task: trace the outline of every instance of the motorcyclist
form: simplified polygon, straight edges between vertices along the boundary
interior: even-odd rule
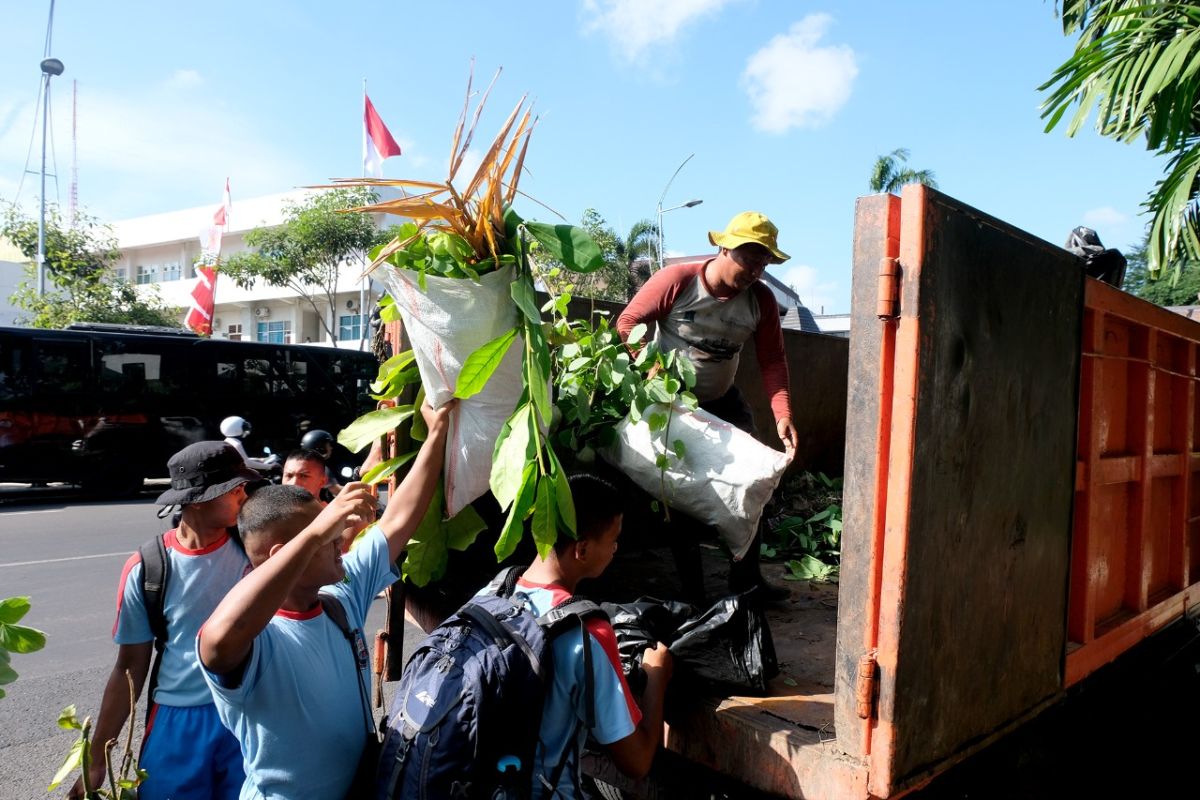
[[[277,471],[281,464],[280,456],[273,454],[268,455],[265,459],[251,458],[246,452],[243,442],[251,433],[251,426],[249,422],[240,416],[231,416],[225,418],[220,424],[220,432],[225,437],[224,441],[238,451],[247,466],[262,473],[271,473]]]

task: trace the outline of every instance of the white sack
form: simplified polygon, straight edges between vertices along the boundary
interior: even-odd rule
[[[420,289],[417,272],[382,265],[383,279],[399,309],[430,406],[437,409],[453,398],[462,364],[476,349],[514,327],[518,313],[509,291],[516,269],[510,266],[481,276],[480,281],[427,276],[425,292]],[[505,421],[512,413],[522,393],[523,337],[517,336],[482,392],[460,402],[452,417],[447,439],[444,472],[447,513],[451,516],[488,491],[494,444]]]
[[[766,446],[735,426],[703,410],[691,412],[676,404],[668,429],[652,432],[646,421],[652,413],[667,413],[667,405],[657,405],[644,412],[642,422],[634,423],[628,417],[617,426],[617,442],[601,453],[605,459],[628,475],[644,490],[656,498],[661,497],[665,483],[665,501],[672,507],[716,528],[735,559],[741,560],[751,546],[763,511],[790,461],[786,454]],[[686,449],[684,458],[677,458],[669,446],[676,440],[682,441]],[[667,452],[669,463],[664,476],[655,463],[657,456]]]

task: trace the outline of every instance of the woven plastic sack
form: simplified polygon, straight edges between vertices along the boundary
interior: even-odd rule
[[[476,349],[514,327],[518,311],[509,293],[515,270],[510,266],[482,276],[479,281],[427,276],[425,291],[421,290],[416,272],[382,265],[383,279],[402,317],[405,333],[412,348],[428,401],[435,410],[453,398],[462,364]],[[450,517],[488,491],[493,450],[502,425],[512,413],[522,393],[522,362],[523,340],[518,336],[482,391],[460,402],[452,417],[447,438],[444,472],[447,512]]]
[[[763,511],[790,461],[788,456],[759,442],[749,434],[703,410],[690,412],[676,404],[668,429],[652,432],[647,421],[652,414],[666,414],[667,405],[656,405],[645,411],[640,422],[635,423],[628,417],[618,425],[616,442],[602,452],[602,456],[652,496],[659,497],[665,487],[664,501],[701,522],[715,527],[735,559],[741,560],[752,543]],[[668,453],[668,466],[664,475],[656,464],[657,456]],[[675,441],[682,441],[686,449],[682,458],[675,456],[672,446]]]

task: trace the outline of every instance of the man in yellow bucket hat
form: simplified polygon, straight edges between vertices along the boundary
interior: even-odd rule
[[[778,228],[762,213],[746,210],[734,216],[723,231],[709,231],[709,242],[719,248],[715,257],[702,261],[674,264],[656,272],[637,293],[619,317],[616,327],[624,340],[639,322],[657,328],[656,338],[661,350],[686,353],[695,366],[697,381],[693,390],[702,408],[748,432],[755,433],[752,412],[734,382],[743,346],[753,338],[763,383],[776,423],[776,432],[789,455],[794,454],[798,437],[790,413],[789,378],[777,303],[771,290],[759,280],[768,265],[782,263],[790,257],[778,248]],[[745,559],[735,565],[730,575],[732,588],[742,590],[750,584],[764,584],[758,569],[758,542]],[[787,591],[766,586],[769,595],[783,596]]]

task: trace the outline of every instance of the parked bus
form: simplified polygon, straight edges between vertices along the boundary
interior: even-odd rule
[[[107,491],[127,491],[139,487],[144,478],[165,477],[168,456],[195,441],[220,440],[219,422],[229,415],[247,418],[254,428],[246,449],[254,455],[267,447],[282,454],[297,446],[304,431],[317,427],[335,433],[372,405],[366,389],[377,373],[377,361],[371,353],[298,345],[285,345],[206,339],[180,330],[142,326],[88,324],[57,330],[0,327],[0,482],[33,483],[67,482]]]

